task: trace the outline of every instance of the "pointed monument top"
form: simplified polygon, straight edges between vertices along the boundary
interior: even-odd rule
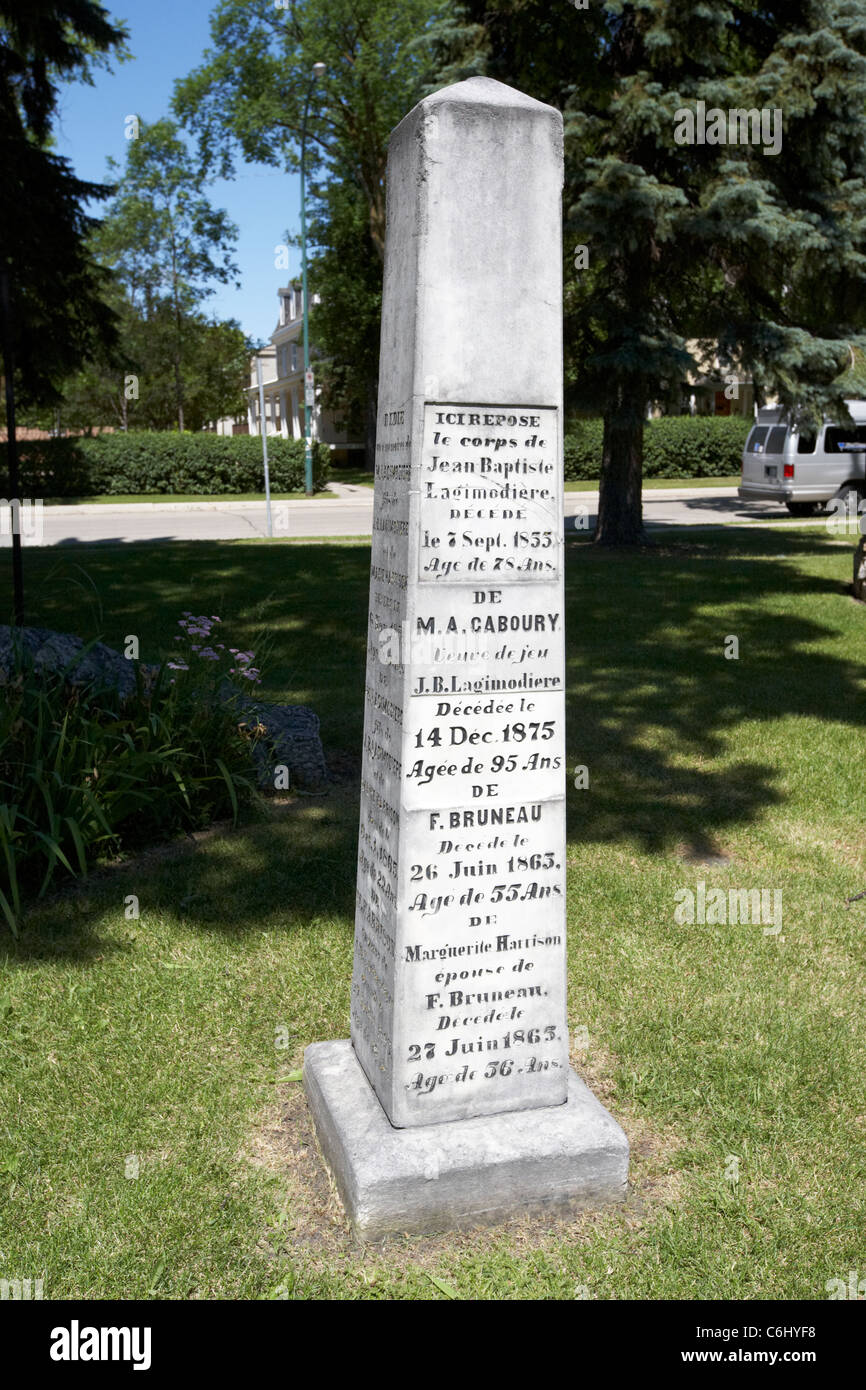
[[[515,88],[491,78],[478,76],[445,87],[425,98],[420,104],[425,109],[445,104],[474,105],[515,109],[555,111],[554,107],[538,100]]]

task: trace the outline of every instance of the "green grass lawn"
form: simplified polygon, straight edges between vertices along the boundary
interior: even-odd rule
[[[580,539],[567,543],[568,767],[589,766],[590,790],[569,789],[569,1011],[574,1064],[629,1133],[633,1192],[623,1209],[364,1250],[347,1235],[315,1153],[297,1073],[306,1043],[348,1035],[369,544],[360,542],[134,545],[25,552],[29,620],[115,643],[136,632],[145,660],[166,646],[181,609],[220,614],[241,646],[265,623],[274,641],[262,696],[308,702],[320,712],[326,749],[341,778],[330,795],[289,800],[252,825],[106,870],[86,887],[35,909],[20,943],[0,937],[0,1278],[43,1278],[45,1297],[443,1299],[573,1298],[826,1299],[825,1281],[866,1269],[866,1026],[866,899],[845,908],[845,898],[866,888],[863,779],[866,612],[849,597],[852,544],[817,528],[789,532],[751,527],[665,539],[640,553],[602,553]],[[674,893],[701,880],[709,886],[782,889],[783,927],[775,936],[757,926],[677,925]],[[739,660],[724,659],[727,636],[739,637]]]
[[[330,472],[329,481],[351,485],[369,487],[371,490],[374,486],[374,476],[372,472],[363,468],[344,468],[332,467]]]
[[[727,488],[739,486],[741,474],[721,477],[693,478],[643,478],[642,490],[702,488]],[[588,480],[567,480],[564,485],[565,491],[598,491],[599,479]]]

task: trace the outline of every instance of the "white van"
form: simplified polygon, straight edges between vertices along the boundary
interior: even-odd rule
[[[855,507],[866,494],[866,401],[848,400],[846,404],[854,421],[854,425],[839,425],[827,419],[818,429],[790,426],[784,408],[761,408],[743,450],[741,482],[737,493],[742,500],[770,500],[784,503],[792,515],[805,516],[813,514],[832,499],[850,497]]]

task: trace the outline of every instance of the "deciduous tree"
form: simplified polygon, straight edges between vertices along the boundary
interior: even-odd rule
[[[202,166],[228,176],[234,171],[238,156],[288,170],[297,169],[308,94],[307,157],[319,191],[312,195],[312,284],[323,300],[316,313],[315,340],[326,375],[327,400],[356,421],[361,410],[374,418],[378,367],[378,327],[385,240],[385,175],[390,132],[421,95],[428,55],[420,39],[449,6],[432,0],[294,0],[281,5],[269,0],[220,0],[211,19],[212,48],[204,56],[203,64],[178,85],[173,108],[184,124],[197,135]],[[311,88],[311,69],[315,62],[326,63],[326,75]]]
[[[236,277],[237,269],[231,258],[237,230],[224,211],[213,207],[206,193],[206,174],[200,163],[191,156],[174,122],[164,119],[150,124],[140,123],[138,138],[129,141],[125,170],[118,171],[117,191],[96,240],[100,258],[115,271],[132,306],[146,320],[165,321],[167,307],[172,327],[171,355],[174,384],[174,409],[179,430],[186,428],[186,381],[190,338],[189,321],[201,300],[214,292],[214,282],[227,283]]]

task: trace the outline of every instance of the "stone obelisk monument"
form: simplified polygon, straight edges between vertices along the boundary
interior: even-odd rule
[[[474,77],[423,100],[394,130],[389,151],[386,248],[350,1041],[313,1044],[305,1053],[305,1084],[322,1149],[357,1231],[371,1239],[395,1232],[447,1229],[522,1211],[623,1199],[629,1152],[624,1133],[569,1067],[566,998],[562,409],[562,120],[558,111],[495,81]]]

